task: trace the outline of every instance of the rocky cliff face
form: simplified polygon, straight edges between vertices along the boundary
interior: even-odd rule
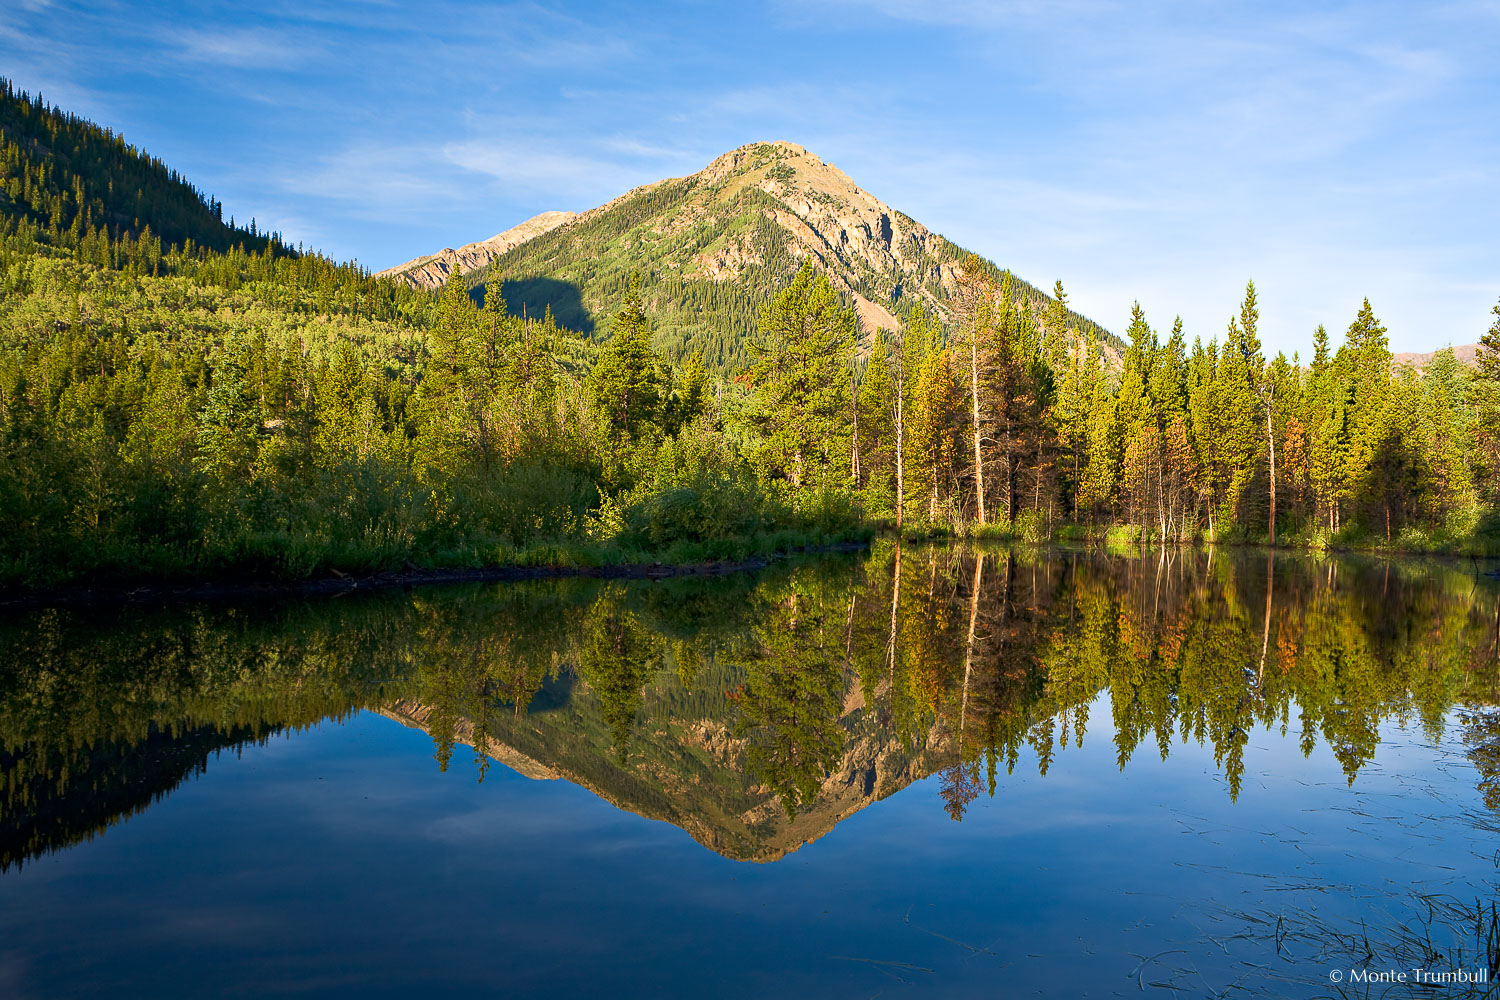
[[[433,289],[440,287],[455,269],[469,274],[486,266],[496,257],[528,240],[547,232],[576,218],[576,213],[563,211],[547,211],[539,214],[513,227],[485,240],[467,244],[457,249],[446,248],[436,254],[420,257],[397,266],[377,273],[377,277],[387,277],[414,288]]]
[[[900,322],[891,310],[904,295],[920,301],[946,318],[948,293],[955,289],[962,250],[859,187],[845,173],[798,145],[784,141],[742,147],[721,156],[695,176],[701,185],[720,196],[753,186],[775,203],[764,206],[763,214],[784,232],[790,252],[799,264],[809,258],[852,300],[866,329],[895,329]],[[738,280],[746,263],[760,261],[753,233],[742,231],[696,253],[689,268],[715,281]]]

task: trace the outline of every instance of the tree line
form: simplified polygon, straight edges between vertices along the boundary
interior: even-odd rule
[[[398,285],[222,219],[216,203],[122,139],[5,86],[0,112],[0,536],[0,585],[30,587],[92,579],[244,573],[290,576],[422,566],[740,558],[792,546],[866,535],[882,519],[902,530],[999,534],[1034,540],[1111,532],[1141,541],[1251,541],[1495,550],[1500,458],[1500,312],[1473,370],[1445,350],[1423,369],[1393,365],[1384,327],[1366,302],[1337,348],[1319,327],[1309,359],[1264,356],[1253,284],[1222,338],[1189,343],[1179,322],[1162,338],[1137,306],[1119,366],[1106,360],[1105,334],[1070,311],[1060,282],[1050,298],[971,257],[948,324],[914,305],[897,330],[864,333],[854,312],[808,261],[759,309],[753,338],[707,359],[685,339],[661,353],[650,287],[638,273],[607,285],[618,306],[602,343],[573,334],[551,316],[506,305],[503,275],[477,287],[457,273],[437,295]],[[688,304],[745,311],[751,298],[709,296]]]
[[[971,260],[950,330],[917,309],[901,328],[864,340],[851,310],[841,307],[825,280],[806,267],[763,315],[754,359],[738,380],[747,388],[746,423],[758,432],[754,454],[764,471],[798,486],[848,484],[877,517],[1035,539],[1122,528],[1137,540],[1491,546],[1500,541],[1494,506],[1500,499],[1500,304],[1472,369],[1445,347],[1424,367],[1394,364],[1385,329],[1366,299],[1336,349],[1324,326],[1314,331],[1310,361],[1262,350],[1257,291],[1252,281],[1222,338],[1188,340],[1179,319],[1163,338],[1135,304],[1119,369],[1107,364],[1098,336],[1069,324],[1061,281],[1046,309],[1034,310],[1006,273],[996,277]]]

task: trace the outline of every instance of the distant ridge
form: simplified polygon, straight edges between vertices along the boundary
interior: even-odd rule
[[[565,211],[546,211],[485,240],[467,244],[457,249],[446,248],[435,254],[420,257],[377,273],[376,277],[387,277],[414,288],[433,289],[441,286],[456,267],[466,273],[483,268],[495,257],[537,236],[577,218],[577,213]]]
[[[1430,363],[1438,351],[1429,352],[1410,352],[1393,354],[1393,365],[1407,365],[1415,367],[1423,367]],[[1477,365],[1480,345],[1476,343],[1456,346],[1452,348],[1458,361],[1466,365],[1472,366]]]

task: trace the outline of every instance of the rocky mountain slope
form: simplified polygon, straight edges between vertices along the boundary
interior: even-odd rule
[[[496,257],[528,240],[573,220],[578,214],[565,211],[548,211],[539,214],[511,228],[484,240],[464,245],[458,249],[446,248],[436,254],[420,257],[377,273],[376,277],[387,277],[414,288],[435,289],[443,285],[454,268],[466,273],[482,269]]]
[[[745,342],[753,334],[760,307],[810,258],[858,312],[867,338],[879,327],[894,328],[918,302],[947,320],[960,265],[967,252],[859,187],[839,169],[796,144],[779,142],[750,144],[722,155],[697,174],[648,184],[512,246],[469,275],[474,286],[498,276],[512,311],[534,314],[550,309],[561,326],[603,337],[632,270],[642,272],[659,348],[674,356],[701,350],[709,364],[724,371],[745,363]],[[1018,283],[1037,310],[1050,299],[1032,285]],[[1073,321],[1119,343],[1085,318],[1074,313]]]

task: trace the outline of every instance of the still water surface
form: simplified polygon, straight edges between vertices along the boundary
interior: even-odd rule
[[[0,634],[0,996],[432,995],[579,996],[1326,996],[1489,995],[1480,988],[1349,985],[1356,969],[1496,974],[1500,934],[1491,905],[1500,884],[1500,584],[1463,565],[1188,553],[971,552],[880,544],[870,551],[731,577],[650,582],[572,581],[432,588],[313,600],[12,614]]]

